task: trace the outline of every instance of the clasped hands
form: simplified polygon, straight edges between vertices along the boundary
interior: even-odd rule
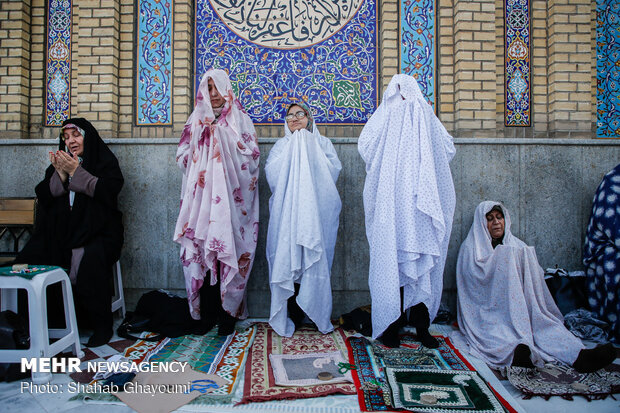
[[[78,156],[74,154],[70,154],[64,151],[59,150],[55,152],[49,152],[49,158],[51,163],[54,167],[63,182],[67,181],[67,177],[73,176],[73,175],[80,164]]]

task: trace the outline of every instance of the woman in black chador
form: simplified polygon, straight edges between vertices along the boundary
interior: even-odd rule
[[[77,314],[80,325],[88,324],[94,331],[86,346],[94,347],[106,344],[113,335],[111,306],[112,288],[111,280],[113,264],[119,259],[123,238],[122,216],[117,207],[117,198],[124,181],[117,159],[101,138],[91,123],[82,118],[73,118],[63,122],[58,151],[48,153],[51,165],[47,168],[44,179],[34,188],[38,199],[37,223],[34,235],[15,260],[21,263],[56,265],[69,269],[69,276],[73,285]]]

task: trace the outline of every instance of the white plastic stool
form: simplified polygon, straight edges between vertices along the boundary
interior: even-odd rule
[[[1,302],[0,310],[11,310],[17,313],[17,289],[26,289],[28,296],[30,342],[30,349],[8,350],[0,350],[0,362],[21,362],[21,358],[50,358],[70,347],[78,358],[82,358],[84,354],[80,347],[79,335],[75,313],[70,280],[66,273],[59,267],[48,272],[37,274],[30,280],[17,276],[0,276]],[[59,281],[62,285],[65,320],[66,329],[49,329],[47,321],[47,303],[46,290],[48,286]],[[52,373],[32,372],[32,383],[39,384],[50,382],[52,378]],[[59,338],[54,343],[50,344],[50,338]]]
[[[119,261],[117,261],[113,268],[113,276],[114,294],[112,300],[111,310],[114,314],[114,312],[120,309],[123,320],[125,317],[125,305],[123,287],[121,270]]]

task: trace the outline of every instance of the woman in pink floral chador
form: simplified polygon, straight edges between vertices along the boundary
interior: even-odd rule
[[[219,322],[218,334],[225,335],[232,333],[236,319],[247,317],[245,290],[254,258],[258,234],[259,201],[257,184],[260,153],[253,123],[233,93],[228,75],[223,70],[213,69],[206,72],[201,81],[197,95],[195,108],[185,125],[177,151],[176,162],[184,172],[182,186],[180,211],[175,230],[174,241],[181,244],[181,254],[191,315],[195,319],[202,320],[206,332]],[[210,269],[210,277],[206,278],[206,271]]]

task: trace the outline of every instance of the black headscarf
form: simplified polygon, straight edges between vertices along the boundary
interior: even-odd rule
[[[124,181],[117,159],[100,137],[93,125],[84,118],[72,118],[63,122],[63,127],[68,124],[76,125],[84,131],[84,140],[81,167],[94,176],[98,178],[93,197],[76,192],[72,208],[69,204],[69,193],[53,198],[50,189],[50,181],[56,169],[51,165],[47,168],[44,179],[35,188],[38,200],[37,226],[34,238],[41,238],[31,240],[34,245],[28,245],[24,252],[29,248],[46,248],[58,266],[70,259],[70,249],[87,245],[91,239],[100,236],[104,238],[104,244],[110,253],[110,259],[113,263],[118,257],[123,240],[122,216],[117,207],[117,198]],[[59,142],[59,150],[65,150],[65,143],[61,135]]]

